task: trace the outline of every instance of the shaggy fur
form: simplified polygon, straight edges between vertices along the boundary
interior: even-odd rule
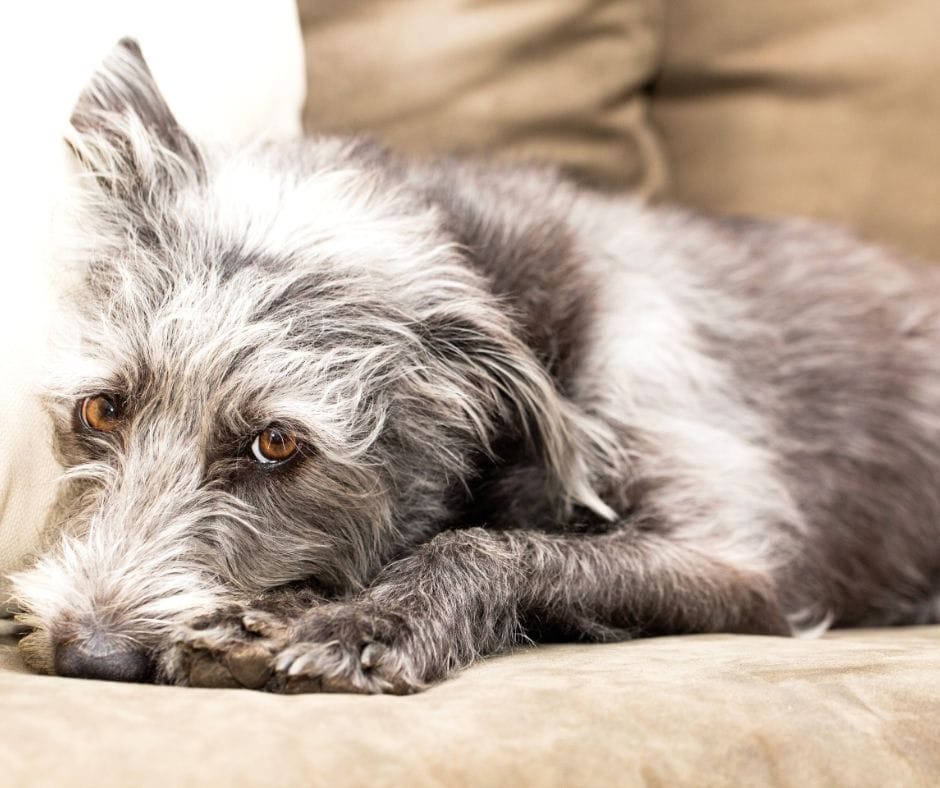
[[[223,153],[194,143],[174,121],[133,42],[124,41],[79,101],[70,143],[88,174],[82,205],[84,285],[75,295],[49,401],[65,476],[42,556],[15,580],[28,664],[44,672],[201,685],[239,685],[279,691],[412,692],[475,660],[533,638],[609,639],[663,633],[722,631],[784,635],[816,627],[930,621],[940,579],[940,282],[934,271],[904,265],[834,229],[803,222],[707,218],[579,190],[549,172],[460,160],[406,161],[369,142],[327,137]],[[300,454],[271,468],[252,459],[251,441],[271,424],[299,436]],[[76,413],[82,399],[102,392],[119,404],[121,424],[109,434],[88,430]]]

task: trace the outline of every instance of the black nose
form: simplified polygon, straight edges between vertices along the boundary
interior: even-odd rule
[[[56,646],[54,663],[56,673],[61,676],[131,682],[144,682],[150,677],[152,668],[149,656],[145,650],[126,640],[96,634],[87,639],[64,642]]]

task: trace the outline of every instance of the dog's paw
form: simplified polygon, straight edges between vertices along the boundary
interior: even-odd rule
[[[306,616],[294,635],[294,642],[277,655],[274,665],[274,674],[268,688],[282,693],[331,692],[409,694],[426,688],[427,668],[414,651],[405,645],[412,640],[412,629],[403,616],[362,603],[326,605]]]
[[[271,612],[248,606],[233,605],[208,615],[199,617],[180,628],[173,638],[170,647],[160,656],[160,673],[165,682],[190,686],[218,688],[225,687],[265,688],[273,676],[274,658],[290,643],[290,628],[286,620]]]
[[[282,616],[273,605],[264,610],[256,606],[234,605],[195,619],[179,629],[159,659],[160,675],[163,682],[196,687],[261,689],[278,693],[337,692],[407,694],[426,688],[430,663],[405,644],[413,642],[413,629],[403,616],[363,602],[328,604],[308,610],[301,616]]]

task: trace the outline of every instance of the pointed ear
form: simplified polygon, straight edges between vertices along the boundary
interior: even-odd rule
[[[66,140],[86,170],[95,175],[104,189],[126,199],[147,200],[168,189],[202,181],[205,170],[203,158],[197,146],[179,125],[161,94],[136,42],[131,39],[122,39],[103,62],[79,98],[71,119],[74,132]]]

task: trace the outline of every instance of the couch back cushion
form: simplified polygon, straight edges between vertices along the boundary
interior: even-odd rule
[[[672,171],[670,195],[686,203],[723,212],[798,213],[836,219],[862,229],[866,235],[940,261],[940,46],[940,2],[933,0],[777,0],[743,5],[739,0],[669,0],[663,70],[655,89],[651,112],[665,143]]]
[[[309,132],[372,133],[398,149],[414,153],[476,151],[557,162],[571,174],[599,186],[630,187],[655,195],[664,183],[664,159],[647,117],[647,102],[641,91],[654,75],[659,55],[663,0],[518,0],[502,3],[467,0],[358,0],[352,2],[299,1],[307,55],[308,98],[303,119]]]

